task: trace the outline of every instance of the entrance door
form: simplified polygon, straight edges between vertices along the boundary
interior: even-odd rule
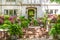
[[[32,18],[34,18],[34,14],[35,14],[33,9],[29,9],[28,12],[28,18],[31,22]]]

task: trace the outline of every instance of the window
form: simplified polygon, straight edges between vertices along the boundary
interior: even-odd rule
[[[58,11],[58,9],[49,9],[51,10],[46,10],[46,13],[53,14],[54,13],[55,15]]]
[[[9,15],[13,16],[13,12],[15,12],[13,10],[9,10]]]
[[[12,16],[17,15],[17,10],[4,10],[5,13],[4,14]]]
[[[50,14],[53,14],[53,10],[50,10]]]
[[[5,0],[8,2],[15,2],[17,0]]]
[[[14,10],[14,15],[17,15],[17,10]]]
[[[56,14],[58,10],[55,10],[54,14],[55,13]]]
[[[8,10],[4,10],[6,15],[8,15]]]
[[[46,10],[46,12],[47,14],[49,10]]]

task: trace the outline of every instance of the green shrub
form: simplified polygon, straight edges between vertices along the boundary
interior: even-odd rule
[[[8,20],[6,20],[5,19],[4,24],[10,24],[12,23]]]
[[[51,28],[50,32],[48,33],[51,35],[55,35],[56,33],[56,32],[55,28]]]
[[[45,16],[42,20],[43,23],[46,24],[47,18]]]
[[[58,34],[56,35],[60,34],[60,23],[56,23],[55,26],[54,24],[49,33],[49,34],[54,36],[54,35]]]
[[[7,24],[3,24],[1,28],[3,29],[7,29],[11,26]]]
[[[8,31],[10,34],[11,35],[20,35],[21,36],[23,34],[21,26],[17,24],[12,24],[9,29]]]
[[[36,20],[33,21],[34,25],[34,26],[38,26],[38,21]]]
[[[58,34],[60,34],[60,23],[57,23],[56,29]]]
[[[9,15],[4,15],[4,19],[7,20],[5,19],[9,19]]]
[[[57,23],[60,23],[60,19],[57,19]]]
[[[31,22],[29,20],[24,17],[26,16],[20,16],[21,23],[21,27],[26,28],[29,26],[27,25]]]
[[[20,20],[23,21],[24,21],[25,17],[26,16],[20,16]]]
[[[27,28],[28,26],[28,24],[29,22],[25,20],[26,21],[22,21],[21,24],[21,25],[23,28]]]

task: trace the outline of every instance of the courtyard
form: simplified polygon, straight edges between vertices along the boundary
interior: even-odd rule
[[[0,40],[60,40],[60,0],[0,0]]]

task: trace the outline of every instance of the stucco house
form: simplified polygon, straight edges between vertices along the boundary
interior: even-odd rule
[[[44,13],[53,14],[60,14],[60,5],[54,2],[52,3],[51,4],[50,0],[0,0],[0,16],[1,14],[6,15],[4,14],[9,15],[14,15],[21,16],[25,16],[25,18],[32,18],[33,17],[35,19],[40,17],[44,17]]]

